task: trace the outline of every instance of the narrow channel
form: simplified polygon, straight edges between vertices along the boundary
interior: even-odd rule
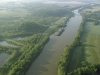
[[[69,45],[73,40],[75,37],[80,25],[82,21],[82,16],[78,13],[78,9],[73,11],[75,15],[74,17],[70,18],[69,22],[68,22],[66,27],[63,33],[59,36],[54,36],[54,35],[53,33],[50,37],[50,40],[45,46],[43,50],[39,56],[33,63],[27,72],[26,75],[57,75],[57,61],[59,61],[61,55],[63,54],[65,46]]]

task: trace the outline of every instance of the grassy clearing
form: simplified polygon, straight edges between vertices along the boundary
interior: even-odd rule
[[[68,72],[71,72],[81,66],[81,62],[85,59],[88,63],[95,64],[99,63],[100,61],[100,32],[99,34],[100,30],[100,25],[94,25],[94,22],[86,22],[83,28],[84,28],[84,31],[81,37],[80,41],[81,41],[83,45],[79,47],[77,47],[74,49],[72,55],[71,53],[70,61],[69,65]]]
[[[63,17],[61,18],[48,28],[45,32],[45,34],[48,34],[49,32],[49,34],[53,32],[59,28],[61,26],[62,27],[63,22],[64,22],[70,18],[71,17],[66,16],[68,17]]]
[[[100,46],[100,35],[97,35],[97,39],[98,40],[97,43],[98,43],[98,45]],[[100,47],[99,47],[100,48]]]
[[[100,32],[99,34],[100,30],[100,25],[94,25],[94,22],[86,22],[86,24],[84,26],[84,34],[83,34],[81,39],[84,45],[85,51],[85,58],[87,62],[94,64],[96,64],[100,62],[100,46],[99,48],[100,44],[100,38],[99,40],[100,36]]]
[[[81,66],[81,63],[80,63],[83,59],[83,53],[82,49],[83,51],[82,47],[78,47],[74,49],[72,54],[72,58],[69,60],[71,60],[69,66],[68,71],[70,72],[74,70],[75,69],[76,69]]]
[[[100,11],[100,6],[95,6],[91,8],[86,8],[82,11],[85,12],[92,11],[90,12]]]
[[[39,42],[40,43],[43,38],[48,35],[50,35],[55,31],[61,26],[62,26],[62,23],[67,21],[70,17],[72,15],[69,16],[60,18],[60,19],[56,21],[53,25],[49,26],[49,27],[42,35]]]
[[[77,38],[75,38],[75,42],[71,45],[68,47],[66,48],[69,48],[64,50],[66,50],[59,63],[58,72],[59,75],[79,75],[84,74],[84,75],[88,74],[88,75],[92,75],[93,74],[94,75],[92,71],[92,69],[91,71],[92,73],[89,74],[89,72],[90,68],[89,71],[87,68],[87,64],[88,66],[87,62],[92,64],[99,64],[100,62],[100,46],[99,48],[100,44],[100,26],[99,21],[97,25],[95,22],[95,20],[98,20],[97,16],[93,15],[94,14],[90,15],[89,15],[92,19],[96,19],[94,20],[88,20],[87,17],[88,19],[87,13],[82,12],[83,19],[83,23],[80,25],[82,25],[79,31],[79,34]],[[83,67],[84,66],[86,66],[86,67],[84,67],[84,69],[83,73],[82,73]],[[96,72],[95,68],[94,70],[93,68],[94,72]],[[86,69],[86,74],[85,73],[85,69]],[[78,67],[82,67],[81,69]],[[86,62],[84,61],[88,61]],[[80,70],[82,71],[79,71]],[[69,74],[68,73],[69,71]]]

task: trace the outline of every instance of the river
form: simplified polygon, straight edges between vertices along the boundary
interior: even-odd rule
[[[5,46],[15,47],[15,45],[7,43],[6,41],[0,41],[0,45]]]
[[[70,45],[73,40],[74,39],[77,32],[82,21],[82,16],[78,13],[78,9],[73,11],[75,14],[75,16],[71,18],[70,18],[69,22],[68,22],[66,27],[64,31],[61,35],[62,36],[54,36],[54,35],[53,33],[50,37],[50,41],[45,45],[43,50],[37,59],[33,62],[31,66],[27,72],[26,75],[57,75],[57,61],[59,61],[61,55],[63,54],[65,46]]]
[[[4,66],[3,65],[10,55],[6,53],[2,53],[1,51],[0,56],[0,66]],[[10,44],[5,41],[0,41],[0,45],[5,46],[16,47],[14,45]]]
[[[2,66],[8,58],[10,55],[6,53],[2,53],[1,51],[0,58],[0,66]],[[0,41],[0,45],[5,46],[14,47],[18,47],[12,44],[10,44],[5,41]],[[20,37],[16,37],[18,38],[14,38],[19,41],[25,38]]]
[[[10,55],[9,55],[6,53],[1,53],[0,56],[0,66],[4,65],[5,62]]]

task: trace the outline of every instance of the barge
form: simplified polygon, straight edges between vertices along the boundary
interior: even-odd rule
[[[61,35],[64,30],[64,28],[60,28],[54,35],[59,36]]]

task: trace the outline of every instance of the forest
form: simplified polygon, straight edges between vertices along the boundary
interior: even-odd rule
[[[12,6],[8,4],[4,4],[4,6],[0,5],[0,11],[3,11],[1,12],[0,13],[0,53],[6,53],[9,55],[10,55],[4,64],[5,65],[0,66],[0,75],[25,75],[25,74],[30,67],[31,65],[34,61],[39,55],[43,49],[45,44],[49,41],[49,37],[53,32],[61,27],[63,27],[63,21],[64,23],[64,24],[68,21],[71,16],[73,16],[73,13],[72,13],[70,8],[63,7],[55,5],[48,5],[40,3],[41,4],[27,3],[22,3],[21,5],[15,4],[12,8]],[[6,46],[1,43],[2,41],[7,43],[8,44],[12,45],[10,46]],[[16,39],[18,38],[23,38],[21,39]],[[65,17],[67,18],[64,18]]]

